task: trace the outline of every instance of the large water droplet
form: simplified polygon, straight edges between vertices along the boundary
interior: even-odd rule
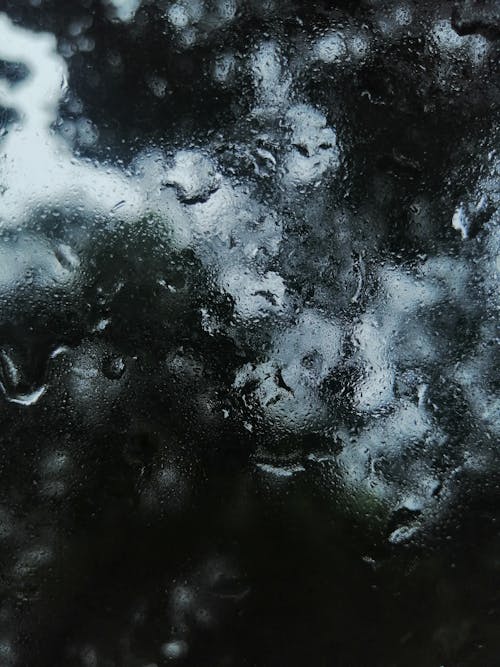
[[[103,364],[103,372],[105,376],[109,379],[113,380],[117,380],[121,378],[126,370],[126,366],[124,360],[120,357],[113,357],[105,360]]]
[[[178,199],[184,203],[191,204],[205,201],[218,189],[220,182],[220,177],[217,173],[214,165],[208,158],[198,152],[183,150],[176,155],[174,166],[168,171],[164,180],[165,184],[176,188]]]
[[[26,374],[16,353],[12,350],[0,349],[0,387],[9,402],[25,406],[31,406],[35,404],[45,392],[47,388],[45,384],[34,381],[30,382],[26,377]]]

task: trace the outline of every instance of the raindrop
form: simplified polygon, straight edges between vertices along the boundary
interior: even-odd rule
[[[24,377],[24,373],[19,361],[13,351],[8,351],[5,349],[0,349],[0,387],[9,402],[28,407],[37,403],[39,399],[43,396],[47,388],[45,384],[35,384],[31,383]]]
[[[103,364],[103,372],[105,376],[109,379],[113,380],[117,380],[121,378],[126,370],[126,366],[125,362],[122,357],[111,357],[105,360]]]

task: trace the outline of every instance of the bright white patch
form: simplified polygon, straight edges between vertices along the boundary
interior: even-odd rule
[[[174,3],[169,9],[167,13],[168,18],[170,23],[177,29],[181,29],[187,27],[189,24],[189,17],[185,7],[178,3]]]
[[[470,222],[466,214],[463,206],[459,206],[454,213],[452,219],[452,227],[461,233],[462,239],[466,239],[468,238]]]
[[[8,394],[4,387],[3,383],[0,383],[0,386],[5,395],[6,398],[9,402],[17,404],[28,407],[33,405],[38,402],[38,401],[45,392],[46,390],[46,386],[42,385],[30,393],[13,395]]]
[[[316,57],[326,63],[332,63],[344,59],[347,55],[347,48],[343,36],[338,33],[331,33],[319,39],[314,46],[313,50]]]
[[[283,58],[279,47],[277,43],[271,41],[261,43],[257,51],[253,56],[251,65],[254,78],[255,86],[258,92],[259,101],[264,110],[269,107],[274,108],[279,108],[288,100],[291,83],[291,78],[289,74],[283,66]]]
[[[262,471],[276,477],[283,478],[291,478],[298,473],[306,471],[305,470],[304,466],[300,465],[287,466],[283,467],[270,464],[262,463],[257,463],[256,466],[258,468]]]
[[[57,120],[58,106],[67,88],[67,69],[64,59],[57,54],[56,40],[52,35],[36,33],[17,27],[4,15],[0,15],[0,59],[25,64],[30,73],[24,80],[12,86],[5,82],[0,82],[0,104],[17,111],[19,123],[9,129],[1,144],[0,183],[3,192],[0,216],[0,227],[18,227],[40,206],[57,207],[96,214],[108,214],[118,201],[125,202],[120,211],[121,218],[132,220],[140,217],[142,206],[142,195],[118,169],[106,168],[88,161],[75,159],[64,139],[53,132],[51,125]],[[87,131],[85,142],[93,141]]]
[[[438,47],[444,51],[453,51],[458,49],[464,45],[464,37],[459,36],[457,32],[452,27],[450,21],[447,19],[436,22],[431,31],[431,35]]]
[[[187,203],[195,201],[206,201],[213,192],[217,189],[220,179],[216,172],[214,164],[204,155],[196,151],[182,150],[177,153],[173,167],[166,172],[163,183],[177,187],[180,200]]]
[[[286,157],[283,170],[284,183],[296,186],[313,183],[317,184],[327,170],[339,166],[336,134],[334,130],[327,126],[326,118],[318,109],[306,104],[298,104],[291,107],[286,114],[286,123],[290,129],[290,140],[291,146]]]
[[[119,20],[125,22],[131,21],[134,17],[140,5],[142,0],[108,0],[108,4],[110,4],[113,10],[114,16]]]
[[[284,331],[275,336],[267,361],[254,368],[247,366],[241,369],[235,380],[235,387],[242,387],[248,382],[257,381],[258,385],[255,391],[255,396],[266,414],[273,420],[285,427],[300,430],[307,426],[317,425],[325,415],[325,406],[319,394],[322,382],[332,373],[340,361],[343,336],[341,325],[309,309],[304,312],[295,325],[287,327]]]

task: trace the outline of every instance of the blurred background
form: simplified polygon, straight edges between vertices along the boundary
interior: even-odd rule
[[[500,193],[498,44],[500,12],[495,1],[339,0],[0,0],[0,667],[159,667],[170,664],[198,667],[494,667],[500,663],[500,553],[499,214]]]

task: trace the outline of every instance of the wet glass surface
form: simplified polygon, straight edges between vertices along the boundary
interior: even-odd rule
[[[500,662],[500,463],[499,304],[500,195],[498,46],[500,11],[496,2],[221,0],[0,0],[0,667],[157,667],[173,664],[196,667],[495,667]]]

